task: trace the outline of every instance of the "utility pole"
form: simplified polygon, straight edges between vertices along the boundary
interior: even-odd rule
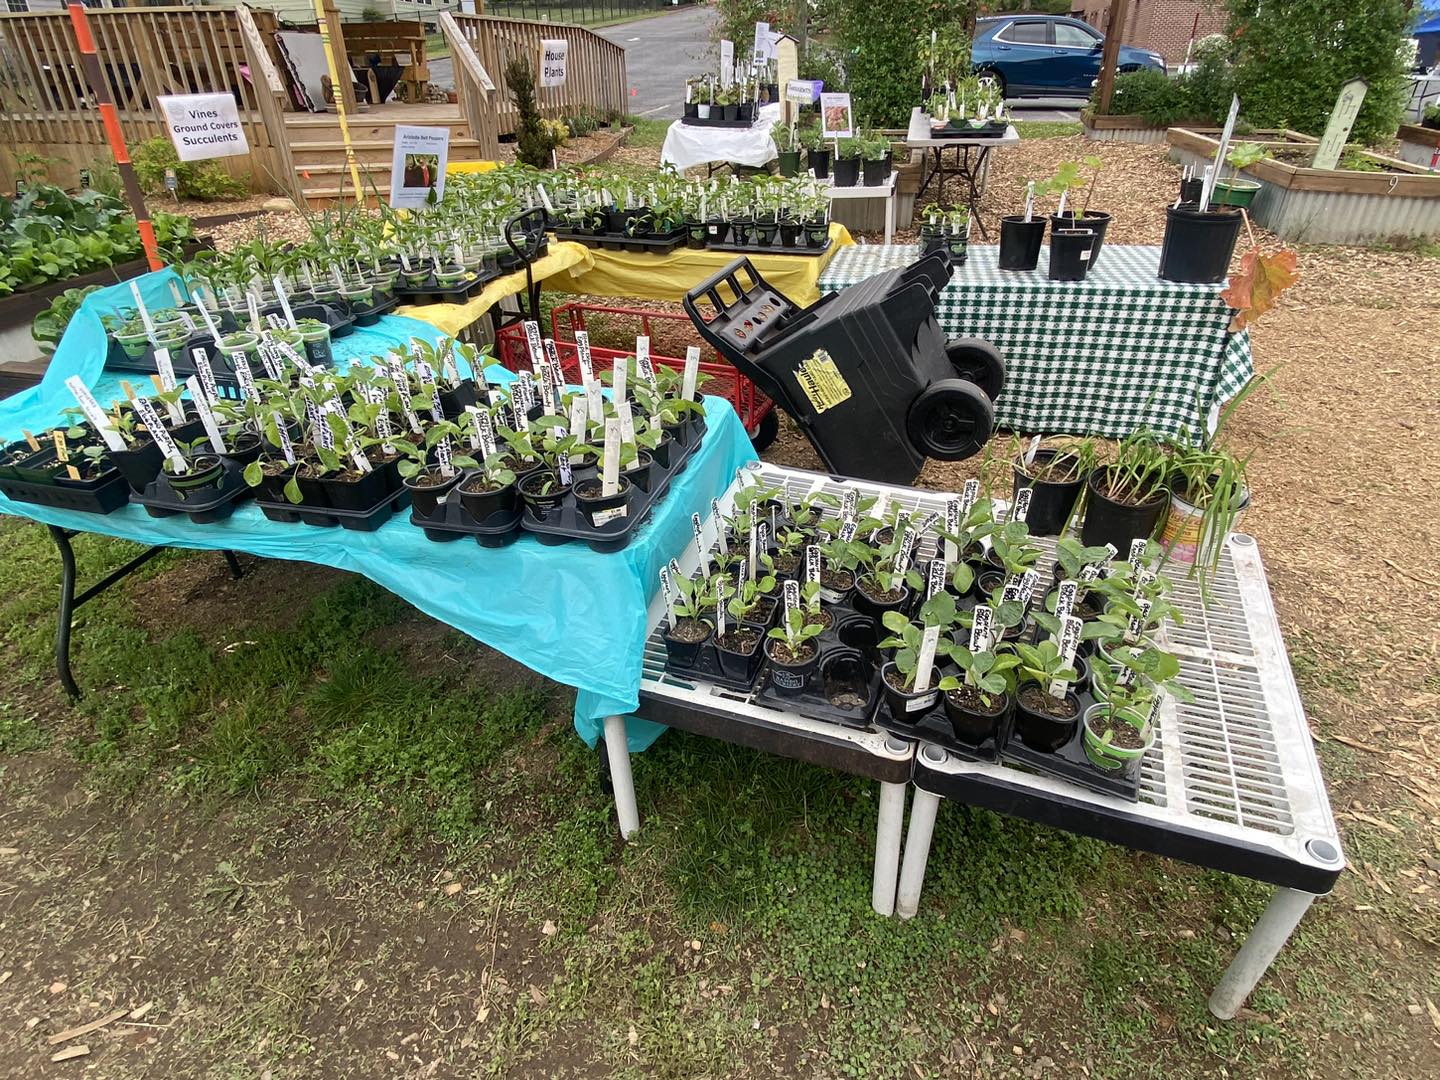
[[[1098,86],[1098,115],[1109,115],[1118,61],[1118,55],[1130,0],[1111,0],[1105,36]]]

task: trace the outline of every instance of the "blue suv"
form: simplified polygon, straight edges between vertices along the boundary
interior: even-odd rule
[[[1020,14],[978,19],[972,50],[974,71],[999,83],[1004,94],[1010,98],[1053,97],[1088,98],[1100,73],[1104,35],[1081,20],[1060,16]],[[1156,53],[1121,44],[1117,68],[1121,72],[1147,68],[1166,72],[1165,59]]]

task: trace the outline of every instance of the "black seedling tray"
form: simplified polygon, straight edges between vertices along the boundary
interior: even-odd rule
[[[868,727],[877,700],[881,699],[880,667],[865,648],[846,643],[841,636],[848,628],[861,627],[868,628],[878,641],[883,632],[875,629],[874,621],[845,604],[827,605],[832,617],[831,626],[815,639],[821,649],[816,668],[806,689],[800,693],[782,694],[774,687],[771,676],[773,666],[767,657],[763,667],[764,676],[757,701],[773,708],[784,710],[812,719],[862,729]],[[830,700],[825,689],[824,674],[831,665],[848,660],[856,662],[865,687],[865,701],[852,707],[837,705]]]
[[[557,240],[568,240],[607,250],[623,250],[656,254],[667,254],[686,242],[687,230],[682,227],[665,234],[634,237],[614,233],[588,234],[556,231]]]
[[[1088,691],[1075,690],[1080,706],[1074,734],[1069,741],[1053,753],[1039,752],[1025,745],[1018,735],[1013,734],[1002,743],[999,753],[1002,759],[1061,779],[1097,793],[1119,797],[1132,802],[1138,802],[1140,760],[1126,768],[1109,772],[1100,769],[1091,763],[1084,750],[1084,714],[1096,701]]]
[[[399,297],[393,294],[378,303],[373,303],[368,307],[360,307],[350,306],[350,316],[354,325],[364,327],[374,325],[382,316],[395,309],[400,303]],[[332,328],[332,338],[335,336]]]
[[[63,509],[100,514],[108,514],[129,502],[129,488],[119,470],[112,467],[98,477],[87,481],[75,481],[58,477],[47,483],[10,478],[0,479],[0,492],[12,500]]]
[[[521,510],[505,511],[492,515],[482,522],[476,522],[465,510],[459,499],[458,484],[450,489],[439,504],[435,514],[423,515],[412,506],[410,524],[422,529],[427,539],[436,542],[449,542],[472,535],[480,545],[486,547],[500,547],[508,545],[520,537]]]
[[[24,446],[29,452],[25,458],[6,466],[0,466],[0,480],[13,480],[42,485],[47,485],[53,482],[55,471],[56,455],[53,445],[43,446],[38,450],[29,449],[29,444],[22,440],[5,447],[6,450]]]
[[[208,524],[227,518],[233,511],[235,505],[251,496],[252,490],[243,478],[241,468],[227,460],[219,485],[186,497],[171,487],[163,473],[147,485],[143,495],[130,495],[130,500],[143,506],[151,517],[166,517],[185,513],[195,524]]]
[[[292,504],[287,501],[256,500],[266,519],[289,523],[299,522],[315,527],[341,527],[352,531],[373,532],[409,503],[409,491],[388,492],[383,500],[370,509],[359,511],[325,507],[307,507],[303,504]]]
[[[682,123],[691,126],[719,128],[736,128],[743,129],[753,127],[757,121],[753,118],[742,120],[729,120],[694,117],[682,117]]]
[[[939,139],[972,137],[987,138],[1004,136],[1008,129],[1008,124],[1002,123],[988,123],[979,127],[973,127],[968,124],[962,127],[956,127],[950,124],[943,128],[932,130],[932,137]]]
[[[542,544],[557,544],[569,540],[584,540],[597,552],[621,551],[629,542],[632,535],[648,518],[652,507],[667,494],[671,479],[685,468],[689,457],[697,448],[697,440],[703,436],[704,428],[692,423],[689,440],[683,447],[672,445],[669,468],[652,461],[648,491],[642,491],[634,482],[626,516],[611,521],[597,528],[587,523],[573,495],[567,495],[561,506],[540,518],[528,504],[524,507],[521,523],[525,530],[535,534]]]
[[[875,726],[904,738],[936,743],[966,760],[994,762],[1000,758],[999,747],[1007,737],[1010,720],[1006,717],[995,734],[976,744],[959,739],[944,709],[942,690],[933,707],[917,715],[912,723],[895,721],[881,693],[870,721]],[[947,671],[937,667],[934,676],[937,683],[946,674],[954,673],[953,667]]]
[[[747,695],[752,693],[765,675],[768,662],[763,659],[757,666],[755,679],[749,682],[728,678],[721,672],[713,634],[696,653],[697,662],[690,666],[671,664],[667,656],[666,671],[675,677],[706,682],[733,692]],[[765,626],[762,630],[762,639],[758,647],[763,652],[765,647],[763,633],[769,628]]]
[[[403,278],[398,281],[394,291],[394,297],[397,301],[420,305],[440,303],[461,303],[470,298],[472,292],[481,289],[493,276],[488,277],[482,274],[473,281],[465,281],[453,286],[441,286],[431,274],[426,280],[424,284],[417,286],[406,285]]]
[[[790,247],[785,247],[777,241],[769,245],[749,244],[708,244],[707,249],[712,251],[742,254],[789,255],[793,256],[818,257],[828,252],[833,244],[833,238],[827,237],[825,244],[818,248],[812,248],[799,243]]]

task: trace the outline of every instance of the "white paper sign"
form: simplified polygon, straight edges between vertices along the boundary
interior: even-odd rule
[[[822,136],[826,139],[850,138],[853,134],[854,126],[850,93],[821,93],[820,98]]]
[[[568,41],[564,39],[541,39],[541,54],[540,87],[556,87],[565,85],[567,75]]]
[[[191,161],[250,154],[250,148],[239,117],[236,99],[231,93],[161,95],[156,99],[164,116],[169,135],[180,161]]]
[[[793,79],[787,81],[785,88],[785,101],[792,103],[806,105],[812,104],[815,100],[818,88],[816,81]]]
[[[390,206],[397,208],[419,208],[429,204],[432,191],[434,202],[443,199],[451,129],[447,127],[441,128],[396,125],[395,130],[391,177]]]

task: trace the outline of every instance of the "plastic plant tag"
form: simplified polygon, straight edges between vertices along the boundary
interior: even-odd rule
[[[1059,618],[1063,618],[1071,614],[1078,595],[1078,583],[1070,578],[1061,582],[1058,589],[1055,615]]]
[[[728,543],[722,521],[718,500],[712,500],[711,504],[712,514],[712,518],[716,523],[717,541],[720,551],[724,554],[728,554]]]
[[[688,346],[682,380],[682,399],[688,401],[695,401],[701,351],[698,346]]]
[[[400,401],[402,413],[412,433],[420,434],[422,430],[413,409],[409,385],[409,376],[397,356],[392,353],[387,368]]]
[[[616,404],[617,419],[619,423],[622,443],[628,445],[636,443],[636,437],[632,413],[629,401],[621,401]]]
[[[870,537],[872,541],[883,526],[883,522],[888,508],[888,496],[882,492],[877,498],[877,500],[870,512],[870,516],[882,522],[882,525],[871,531]]]
[[[590,423],[603,423],[604,417],[604,403],[601,385],[598,380],[588,380],[584,387]]]
[[[1018,583],[1020,601],[1028,608],[1034,593],[1034,590],[1038,580],[1038,573],[1033,569],[1028,569],[1020,577]]]
[[[1166,698],[1164,690],[1156,690],[1153,697],[1150,709],[1147,715],[1147,723],[1152,729],[1159,724],[1161,711]]]
[[[467,405],[465,409],[471,421],[471,429],[467,436],[467,440],[471,449],[475,451],[481,451],[483,456],[489,456],[483,454],[482,445],[479,428],[478,415],[479,411],[476,406]]]
[[[292,310],[281,276],[276,274],[272,279],[272,284],[280,304],[285,321],[291,329],[296,328],[297,322]]]
[[[659,571],[662,587],[662,592],[667,614],[668,625],[673,628],[677,621],[674,606],[673,588],[668,567],[662,566]]]
[[[699,513],[694,513],[691,518],[694,540],[699,560],[701,575],[709,577],[709,554],[708,549],[703,540],[703,529]]]
[[[454,468],[449,436],[440,439],[435,446],[437,460],[442,476],[448,479],[454,475]]]
[[[945,580],[947,565],[941,560],[934,560],[929,564],[925,597],[927,600],[933,597],[943,590],[945,586]]]
[[[573,477],[568,450],[560,450],[557,455],[557,470],[561,485],[565,487],[571,486],[573,482]]]
[[[806,579],[807,583],[819,584],[821,575],[821,555],[819,545],[808,545],[805,552]]]
[[[973,652],[985,651],[989,649],[992,641],[995,611],[987,605],[977,605],[973,610],[973,619],[969,641],[969,649]]]
[[[612,399],[616,402],[627,399],[627,386],[628,370],[626,359],[622,357],[616,359],[613,364],[612,393]]]
[[[1033,496],[1033,487],[1022,487],[1016,492],[1012,510],[1011,521],[1022,522],[1026,521]]]
[[[256,395],[252,372],[248,362],[242,354],[236,354],[232,359],[236,379],[242,398],[253,399]]]
[[[894,562],[894,569],[896,573],[902,575],[909,570],[915,547],[918,537],[916,531],[912,528],[907,528],[902,536],[901,545]]]
[[[785,624],[788,628],[791,613],[798,611],[800,604],[800,590],[799,583],[794,580],[786,580],[783,586],[783,592],[785,615]]]
[[[1142,598],[1137,601],[1139,612],[1130,616],[1128,620],[1125,640],[1128,645],[1137,642],[1142,632],[1145,620],[1148,620],[1152,607],[1152,601],[1147,598]]]
[[[52,431],[52,441],[55,449],[57,460],[63,464],[69,464],[69,457],[68,446],[64,430],[57,428]]]
[[[271,414],[277,433],[281,450],[287,464],[292,465],[296,464],[296,460],[284,420],[278,412]]]
[[[935,655],[941,630],[940,626],[928,626],[923,632],[920,648],[917,654],[914,687],[924,689],[929,687],[933,670]]]
[[[376,415],[375,425],[377,434],[382,441],[382,449],[385,454],[395,454],[395,449],[392,439],[393,432],[390,422],[389,414],[387,409],[381,408]],[[376,391],[382,403],[384,395]]]
[[[137,312],[140,316],[147,336],[153,341],[155,336],[155,327],[150,313],[141,295],[137,281],[131,281],[130,286],[130,291],[136,307]]]
[[[581,385],[587,385],[594,377],[593,364],[588,332],[581,330],[575,330],[574,335],[578,362],[581,378]]]
[[[618,419],[606,419],[602,474],[602,497],[612,496],[618,493],[619,473],[620,435]]]
[[[250,319],[250,327],[257,332],[263,324],[260,315],[257,298],[253,292],[247,290],[245,295]]]
[[[271,381],[278,382],[283,381],[284,373],[275,351],[271,346],[262,343],[259,347],[259,355],[267,376]]]
[[[1148,547],[1148,540],[1144,538],[1136,538],[1131,543],[1128,559],[1132,572],[1138,575],[1146,559],[1146,554]]]
[[[1061,619],[1057,643],[1061,662],[1064,667],[1072,667],[1080,639],[1084,621],[1075,616],[1065,615]],[[1068,693],[1070,685],[1069,680],[1055,679],[1048,684],[1047,691],[1052,698],[1063,698]]]
[[[198,414],[212,447],[217,454],[226,454],[227,450],[209,401],[202,391],[198,380],[194,375],[186,380],[186,386],[195,405]]]
[[[192,361],[206,400],[212,404],[218,402],[219,398],[214,374],[204,349],[198,348],[192,350]]]
[[[965,481],[962,490],[960,501],[960,512],[962,519],[968,515],[978,499],[980,491],[980,483],[978,479],[972,478]]]
[[[838,533],[838,538],[842,541],[848,543],[854,540],[858,527],[857,521],[852,520],[845,520]]]
[[[961,504],[959,499],[951,499],[946,501],[945,514],[945,531],[952,535],[958,535],[961,519]],[[942,561],[946,566],[958,560],[958,552],[955,542],[949,539],[945,539],[942,544]]]
[[[218,343],[222,335],[218,327],[204,302],[197,296],[196,301],[196,305],[206,329],[207,333]]]
[[[543,361],[543,352],[538,324],[535,320],[524,320],[523,324],[527,345],[528,356],[531,364],[532,370],[537,371],[541,370]]]
[[[557,414],[557,402],[553,384],[544,365],[542,365],[539,381],[540,398],[544,414],[548,416]]]
[[[588,407],[586,397],[582,395],[576,395],[571,403],[568,426],[568,432],[583,441],[588,437]]]
[[[1020,602],[1022,597],[1021,590],[1021,577],[1017,575],[1009,575],[1003,583],[1001,603]]]
[[[1155,582],[1157,576],[1153,571],[1147,570],[1141,570],[1137,577],[1133,596],[1138,600],[1147,588]]]
[[[478,430],[482,451],[487,458],[496,453],[497,447],[495,434],[491,417],[487,410],[483,410],[472,406],[475,417],[474,421]]]
[[[158,348],[153,351],[161,391],[170,391],[177,385],[173,363],[168,349]],[[171,419],[175,419],[173,413]]]
[[[722,575],[716,582],[716,637],[724,637],[727,632],[726,591],[726,580]]]
[[[123,439],[114,428],[108,416],[101,408],[89,389],[78,375],[72,375],[65,380],[65,385],[69,389],[92,426],[100,435],[107,447],[111,450],[123,451],[126,447]],[[37,450],[39,444],[34,444]]]
[[[748,538],[748,555],[746,561],[749,578],[754,579],[756,575],[758,540],[758,523],[752,515],[750,522]]]
[[[848,488],[845,492],[842,498],[842,516],[845,520],[850,521],[855,519],[857,513],[858,503],[858,491],[853,488]]]
[[[150,401],[141,397],[131,398],[133,407],[163,455],[173,466],[177,473],[189,473],[189,464],[179,451],[171,435],[163,426]]]

